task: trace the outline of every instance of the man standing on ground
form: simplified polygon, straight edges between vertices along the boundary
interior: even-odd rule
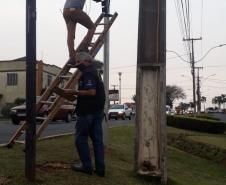
[[[77,102],[76,111],[77,117],[75,139],[75,144],[77,148],[82,164],[83,165],[72,165],[72,170],[90,174],[92,174],[93,170],[88,142],[89,135],[93,144],[95,159],[95,172],[100,176],[105,176],[104,152],[103,135],[102,126],[102,122],[104,115],[105,94],[104,87],[101,77],[95,67],[92,63],[93,59],[87,52],[81,52],[76,55],[77,63],[77,67],[82,71],[82,75],[79,80],[78,89],[79,90],[67,89],[64,90],[64,95],[67,96],[77,95]]]

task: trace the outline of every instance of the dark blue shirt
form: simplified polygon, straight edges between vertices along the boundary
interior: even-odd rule
[[[97,95],[93,96],[78,96],[77,100],[76,113],[79,116],[90,114],[93,114],[97,112]],[[96,70],[94,69],[90,71],[83,71],[82,75],[79,81],[78,91],[79,90],[88,90],[92,89],[96,90],[97,84],[97,79],[95,75],[96,74]]]
[[[79,85],[78,90],[83,90],[96,89],[96,80],[93,74],[85,72],[84,74],[83,72],[83,74],[80,81],[79,80]]]

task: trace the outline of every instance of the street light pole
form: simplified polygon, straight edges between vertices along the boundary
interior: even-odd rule
[[[27,0],[26,3],[26,116],[26,124],[27,126],[25,140],[25,151],[26,149],[25,156],[25,174],[26,178],[30,181],[35,181],[35,177],[36,155],[36,0]]]
[[[113,88],[114,92],[116,90],[115,87],[119,85],[110,85],[113,86],[114,90]],[[115,101],[114,99],[114,103],[115,105]]]
[[[119,104],[121,104],[121,78],[122,72],[118,72],[119,78]]]

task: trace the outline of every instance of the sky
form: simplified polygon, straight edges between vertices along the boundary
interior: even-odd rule
[[[111,13],[118,12],[119,15],[112,27],[110,33],[110,89],[115,85],[119,85],[119,79],[118,72],[122,72],[122,102],[131,101],[131,97],[135,94],[136,82],[137,44],[139,0],[111,0]],[[68,59],[68,52],[66,42],[66,28],[62,14],[62,10],[65,0],[37,0],[37,59],[49,64],[53,64],[62,67]],[[192,37],[197,38],[202,37],[202,41],[195,41],[195,60],[197,61],[204,56],[209,49],[220,44],[226,44],[226,16],[225,12],[226,8],[226,0],[190,0],[191,14],[191,23]],[[0,22],[1,26],[0,37],[0,60],[11,60],[25,56],[25,35],[25,14],[26,0],[0,0]],[[226,46],[219,48],[213,49],[205,58],[195,65],[203,68],[200,72],[202,96],[207,96],[207,101],[206,106],[212,106],[211,99],[215,96],[226,94],[226,75],[225,71],[226,67],[226,57],[224,54],[226,51]],[[186,100],[179,100],[184,102],[188,102],[192,101],[192,81],[190,69],[190,65],[179,58],[172,52],[167,54],[167,85],[177,85],[183,88],[187,96]],[[167,50],[171,50],[176,52],[187,61],[184,45],[179,26],[174,0],[167,0]],[[94,22],[101,12],[101,8],[99,4],[91,0],[87,0],[84,9],[90,16]],[[85,35],[86,29],[78,25],[75,43],[77,45]],[[100,51],[96,58],[102,60],[102,51]]]

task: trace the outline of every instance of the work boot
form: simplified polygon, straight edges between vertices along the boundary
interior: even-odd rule
[[[105,171],[103,170],[99,171],[101,170],[97,170],[93,171],[99,176],[101,177],[105,177]]]

